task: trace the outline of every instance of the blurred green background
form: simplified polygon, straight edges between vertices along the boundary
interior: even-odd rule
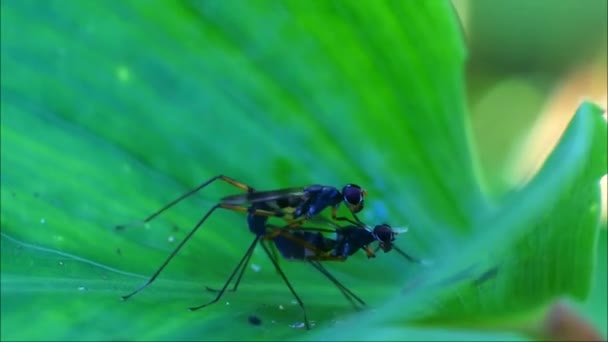
[[[465,1],[441,2],[361,1],[278,2],[162,1],[85,2],[8,0],[1,3],[1,272],[1,340],[500,340],[599,337],[607,336],[606,231],[606,126],[600,110],[607,107],[607,1]],[[353,181],[369,190],[362,218],[370,224],[385,222],[410,229],[396,241],[402,249],[433,263],[413,266],[392,252],[370,260],[355,254],[346,263],[327,265],[328,269],[371,306],[357,314],[337,290],[307,264],[280,262],[303,300],[314,327],[309,333],[298,327],[303,314],[261,250],[256,251],[239,292],[227,294],[218,304],[192,314],[185,309],[212,299],[203,286],[220,287],[252,239],[238,213],[216,213],[151,287],[124,303],[117,299],[145,281],[214,201],[235,189],[216,184],[145,226],[118,232],[112,226],[142,218],[188,189],[221,172],[263,190],[317,183],[339,186]],[[259,327],[247,322],[252,314],[263,321]],[[602,175],[603,202],[597,184]]]
[[[470,57],[467,66],[467,91],[473,129],[482,166],[485,170],[488,189],[492,192],[499,194],[527,179],[538,167],[556,142],[581,100],[591,99],[605,108],[607,91],[606,48],[606,1],[515,1],[504,3],[455,0],[454,4],[464,22]]]

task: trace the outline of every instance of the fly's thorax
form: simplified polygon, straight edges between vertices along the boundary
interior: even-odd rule
[[[352,255],[361,249],[377,240],[370,230],[356,226],[341,227],[337,232],[336,245],[334,255],[339,256],[344,256],[344,257]]]
[[[299,206],[294,214],[295,215],[305,215],[309,218],[318,214],[328,207],[336,206],[342,202],[342,196],[339,190],[334,187],[328,186],[314,185],[305,188],[304,192],[308,195],[308,199]]]

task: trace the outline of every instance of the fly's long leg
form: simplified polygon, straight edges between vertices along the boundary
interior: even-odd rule
[[[418,259],[413,257],[406,253],[395,245],[394,246],[393,244],[391,248],[394,250],[409,261],[415,263],[421,264],[423,262],[422,261]],[[375,254],[376,253],[382,248],[379,246],[377,246],[374,250]]]
[[[338,217],[337,214],[337,207],[332,207],[332,211],[331,215],[333,220],[340,221],[346,221],[350,223],[358,226],[363,225],[363,224],[355,213],[352,213],[353,218],[354,216],[355,221],[345,217]]]
[[[302,310],[304,317],[304,321],[307,331],[310,327],[306,312],[303,302],[295,291],[280,267],[277,260],[274,259],[271,253],[266,244],[266,240],[262,240],[261,244],[264,250],[275,267],[275,268],[289,289],[292,294],[296,299],[298,303]]]
[[[228,206],[221,204],[217,204],[210,209],[199,221],[180,243],[172,252],[159,268],[145,284],[131,293],[122,297],[122,300],[125,300],[129,298],[142,290],[151,284],[158,276],[161,272],[189,239],[191,238],[198,229],[215,210],[219,208],[232,210],[237,211],[247,211],[247,208],[243,208],[235,206]],[[254,213],[261,215],[271,216],[275,213],[263,211],[254,211]]]
[[[355,217],[356,221],[354,221],[348,218],[344,217],[335,217],[332,219],[339,221],[346,221],[350,223],[351,224],[359,226],[362,224],[361,222],[355,214],[353,214],[353,217]]]
[[[342,293],[346,298],[353,306],[356,310],[360,310],[359,306],[354,302],[356,301],[362,306],[366,306],[366,303],[355,294],[342,284],[318,261],[312,260],[308,260],[310,264],[314,267],[329,279]]]
[[[167,265],[170,261],[205,221],[215,210],[219,208],[243,212],[250,212],[256,215],[267,216],[275,216],[277,213],[269,211],[259,210],[250,211],[248,208],[244,207],[235,206],[222,204],[217,204],[211,208],[201,219],[172,252],[159,268],[145,284],[131,293],[120,298],[123,300],[126,300],[144,289],[152,283],[158,276],[161,272]]]
[[[243,264],[240,270],[236,280],[233,288],[227,291],[232,292],[236,292],[247,267],[246,266],[248,265],[251,258],[253,254],[253,250],[252,252],[247,255],[246,254],[246,259]],[[206,290],[212,292],[216,292],[216,293],[221,291],[223,290],[219,290],[206,286]]]
[[[213,177],[194,188],[183,194],[174,200],[168,203],[141,221],[137,221],[125,224],[115,226],[115,229],[120,230],[132,225],[140,224],[144,224],[150,221],[165,211],[183,200],[188,197],[194,194],[212,183],[217,180],[221,180],[242,190],[247,192],[251,192],[256,191],[252,187],[226,176],[222,175],[217,176]]]
[[[420,260],[413,257],[403,251],[396,246],[393,245],[393,249],[395,250],[401,255],[407,259],[411,262],[416,263],[422,263]]]
[[[241,259],[237,266],[233,271],[224,285],[215,298],[209,302],[205,304],[194,307],[189,308],[189,310],[194,311],[200,309],[217,302],[222,296],[226,290],[228,286],[234,277],[241,268],[245,269],[248,261],[253,253],[257,244],[262,236],[263,235],[257,235],[247,250],[245,254]]]
[[[146,283],[131,293],[127,295],[121,297],[122,300],[127,300],[127,299],[141,291],[152,283],[158,276],[161,272],[189,239],[191,238],[198,229],[204,222],[217,208],[222,208],[219,204],[211,208],[198,222],[194,227],[179,244]]]

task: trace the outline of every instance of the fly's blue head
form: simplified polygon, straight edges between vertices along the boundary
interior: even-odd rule
[[[391,250],[393,246],[393,242],[395,238],[396,233],[389,224],[381,224],[374,227],[373,232],[374,237],[379,241],[379,245],[381,249],[385,252],[387,252]]]
[[[344,201],[347,206],[352,213],[357,213],[361,211],[364,206],[363,201],[364,203],[364,196],[366,195],[366,191],[359,186],[354,184],[348,184],[342,189],[342,193]]]

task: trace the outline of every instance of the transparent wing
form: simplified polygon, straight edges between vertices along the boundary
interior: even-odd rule
[[[294,197],[303,197],[307,195],[303,187],[298,187],[296,188],[290,188],[275,190],[263,191],[259,191],[248,193],[227,196],[221,199],[221,203],[226,204],[235,205],[239,205],[263,202],[275,201],[283,198]]]

